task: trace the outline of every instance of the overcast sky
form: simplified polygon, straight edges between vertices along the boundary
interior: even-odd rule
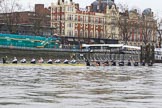
[[[158,14],[158,16],[162,16],[162,0],[115,0],[116,5],[117,4],[121,3],[123,4],[127,4],[131,10],[131,8],[140,8],[141,10],[141,11],[146,8],[152,8],[152,10],[156,13],[154,14]],[[23,6],[27,8],[28,6],[29,8],[29,3],[31,6],[35,6],[33,5],[37,3],[42,3],[46,5],[46,6],[50,6],[53,1],[54,3],[58,1],[56,0],[19,0],[20,3],[24,5]],[[72,0],[76,3],[78,3],[81,5],[79,6],[83,8],[88,5],[89,5],[94,1],[96,0]]]

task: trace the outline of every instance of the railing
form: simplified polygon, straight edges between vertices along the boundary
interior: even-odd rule
[[[31,50],[36,50],[49,51],[59,51],[62,52],[60,51],[65,52],[88,52],[86,50],[76,49],[69,49],[55,48],[38,48],[24,47],[12,46],[8,46],[0,45],[0,48],[5,48],[14,49],[18,49]]]
[[[65,48],[67,49],[61,48],[37,48],[25,47],[11,46],[0,45],[0,48],[3,48],[16,49],[31,50],[36,50],[47,51],[51,51],[66,52],[74,52],[89,53],[103,53],[101,52],[107,53],[111,53],[109,52],[114,53],[119,53],[121,52],[117,50],[115,51],[116,50],[112,51],[104,49],[91,49],[93,50],[85,49],[75,49],[71,48],[73,49],[69,49]],[[121,51],[124,52],[126,54],[140,54],[140,51],[128,50],[130,51]]]

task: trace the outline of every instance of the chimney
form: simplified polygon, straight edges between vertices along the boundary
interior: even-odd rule
[[[44,4],[35,4],[35,12],[39,14],[43,13],[44,11]]]
[[[79,4],[77,4],[79,3],[75,4],[75,7],[78,11],[79,9]]]

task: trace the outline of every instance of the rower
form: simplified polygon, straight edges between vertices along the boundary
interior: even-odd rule
[[[44,61],[42,57],[37,61],[40,63],[44,63]]]
[[[102,64],[105,66],[109,66],[109,61],[106,61]]]
[[[145,66],[145,61],[143,60],[142,59],[141,66]]]
[[[112,66],[116,66],[116,62],[113,60],[111,61],[112,65],[111,63]]]
[[[76,63],[76,60],[74,59],[70,61],[73,65],[74,64]]]
[[[3,56],[2,61],[4,65],[6,62],[5,58]]]
[[[48,64],[52,64],[52,59],[49,59],[47,62]]]
[[[153,66],[153,63],[151,59],[150,62],[149,61],[148,66]]]
[[[17,58],[15,56],[14,59],[12,62],[12,63],[17,64]]]
[[[119,64],[119,66],[124,66],[124,61],[120,61]]]
[[[61,61],[62,60],[59,59],[55,60],[55,63],[60,63]]]
[[[127,66],[131,66],[131,63],[129,59],[127,65]]]
[[[98,61],[96,61],[96,66],[100,66],[100,62]]]
[[[64,64],[68,64],[69,61],[66,59],[64,60]]]
[[[26,59],[24,58],[21,60],[19,61],[22,63],[26,63]]]
[[[7,62],[7,58],[9,57],[5,56],[7,57],[3,57],[2,60],[3,64],[6,64]]]
[[[138,61],[135,61],[134,64],[134,66],[138,66]]]
[[[90,66],[90,63],[88,59],[86,59],[85,62],[86,62],[86,66]]]
[[[36,64],[36,60],[34,58],[31,60],[31,64]]]

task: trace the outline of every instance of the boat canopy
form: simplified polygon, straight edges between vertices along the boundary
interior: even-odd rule
[[[82,44],[83,49],[85,47],[104,47],[117,48],[126,48],[130,49],[141,50],[141,48],[137,46],[132,46],[121,44]]]

